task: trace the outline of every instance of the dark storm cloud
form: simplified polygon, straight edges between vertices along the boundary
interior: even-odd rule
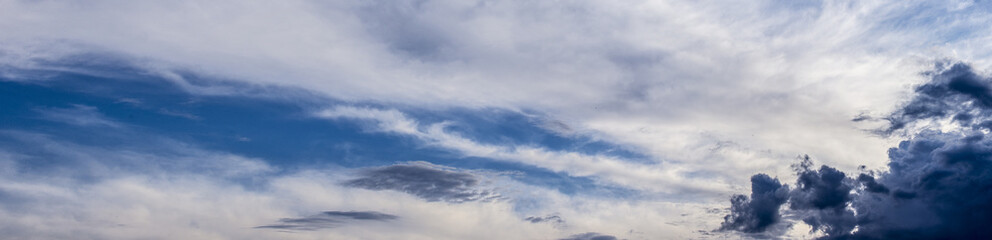
[[[372,211],[328,211],[319,214],[301,218],[284,218],[279,220],[279,223],[270,225],[259,226],[254,228],[289,230],[306,231],[312,231],[321,229],[338,227],[349,222],[360,221],[388,221],[398,219],[398,216]]]
[[[885,186],[877,182],[874,177],[863,173],[858,176],[857,181],[864,186],[866,191],[873,193],[889,193],[889,189]]]
[[[790,207],[794,209],[834,209],[843,208],[845,203],[850,200],[849,192],[853,189],[849,182],[845,182],[846,174],[828,166],[823,166],[818,170],[810,170],[811,161],[808,156],[803,156],[804,160],[798,172],[798,177],[795,191],[792,192]]]
[[[932,77],[932,81],[916,88],[916,96],[888,118],[892,126],[881,132],[889,133],[916,124],[922,127],[936,128],[926,125],[931,120],[949,120],[960,126],[960,130],[949,132],[924,129],[888,151],[890,171],[879,173],[861,173],[854,178],[826,165],[814,171],[808,167],[812,165],[807,158],[797,169],[797,185],[789,195],[790,211],[818,231],[824,233],[823,239],[992,239],[992,233],[987,226],[992,225],[992,142],[983,131],[992,125],[992,81],[975,73],[968,65],[958,63],[938,65],[938,70],[927,74]],[[738,207],[740,200],[736,197],[732,199],[732,216],[746,212],[746,208]],[[752,233],[754,228],[725,228]],[[737,224],[730,216],[724,226]]]
[[[961,63],[950,64],[940,63],[935,71],[924,73],[931,78],[931,81],[915,88],[916,96],[904,106],[889,116],[885,118],[892,125],[883,132],[891,133],[893,131],[905,128],[910,123],[922,120],[940,118],[952,116],[955,121],[969,126],[980,127],[981,124],[972,125],[977,121],[986,120],[992,111],[992,93],[988,84],[988,79],[980,76],[968,65]]]
[[[392,190],[404,192],[414,195],[429,201],[464,202],[497,199],[499,195],[489,190],[479,190],[480,179],[475,175],[467,173],[444,170],[432,166],[418,165],[395,165],[385,167],[369,169],[362,172],[360,178],[347,181],[343,184],[347,186],[375,190]]]
[[[821,166],[819,170],[810,169],[812,162],[808,156],[803,156],[802,161],[797,168],[797,175],[796,188],[789,194],[790,210],[805,211],[807,216],[803,218],[803,222],[811,226],[813,231],[822,231],[829,235],[843,235],[854,229],[855,223],[854,212],[846,208],[847,203],[851,200],[851,191],[854,187],[853,182],[846,174],[828,166]]]
[[[761,232],[771,225],[779,221],[780,218],[779,207],[785,203],[788,197],[788,191],[789,187],[780,183],[779,180],[764,174],[758,174],[751,177],[752,191],[750,198],[743,195],[736,195],[731,198],[731,214],[726,216],[724,222],[721,227],[722,230],[735,230],[745,232]]]
[[[609,235],[605,235],[598,233],[592,232],[588,232],[590,233],[585,233],[581,234],[573,235],[567,238],[559,239],[560,240],[617,240],[617,238],[613,236]]]

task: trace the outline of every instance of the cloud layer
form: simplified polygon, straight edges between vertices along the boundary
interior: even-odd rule
[[[91,64],[95,56],[112,56],[146,74],[164,77],[192,92],[203,94],[259,94],[258,88],[220,87],[216,81],[299,88],[344,101],[384,103],[432,108],[496,108],[540,112],[577,130],[639,149],[657,158],[684,161],[697,175],[714,175],[731,180],[744,180],[748,176],[704,167],[724,163],[737,170],[789,172],[778,163],[801,152],[825,158],[846,170],[856,168],[862,155],[881,160],[887,141],[866,137],[846,119],[864,112],[888,112],[900,96],[900,86],[921,80],[915,75],[933,58],[958,57],[987,67],[987,7],[965,1],[911,2],[814,1],[803,4],[784,4],[777,1],[722,3],[690,1],[640,1],[620,3],[591,2],[469,1],[347,1],[332,3],[305,1],[136,2],[123,4],[104,0],[85,5],[51,2],[5,1],[3,11],[3,62],[8,75],[28,74],[33,69],[91,72],[65,63]],[[867,164],[881,168],[883,160]]]
[[[0,202],[0,232],[19,237],[115,239],[151,238],[452,239],[642,239],[731,238],[734,229],[755,237],[809,237],[795,229],[808,226],[817,236],[882,238],[941,236],[970,237],[983,216],[961,217],[985,205],[961,199],[984,199],[985,178],[986,134],[992,130],[992,97],[984,69],[992,68],[992,8],[984,1],[857,1],[853,0],[779,1],[528,1],[524,0],[270,1],[105,1],[75,2],[0,0],[0,120]],[[376,212],[399,217],[386,221],[362,221],[338,213]],[[798,154],[808,154],[825,165],[792,164]],[[733,196],[729,217],[721,207],[730,194],[744,191],[752,194]],[[303,231],[281,232],[255,226],[282,226]],[[910,213],[930,220],[904,221]]]

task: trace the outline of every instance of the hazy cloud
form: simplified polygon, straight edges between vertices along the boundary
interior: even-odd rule
[[[100,112],[96,107],[76,104],[74,104],[70,107],[66,108],[38,108],[34,110],[39,113],[43,119],[53,121],[80,126],[91,127],[103,127],[118,128],[123,126],[122,124],[108,118]]]

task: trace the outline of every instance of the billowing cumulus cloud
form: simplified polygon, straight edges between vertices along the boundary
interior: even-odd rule
[[[992,94],[992,79],[974,72],[970,66],[960,63],[938,65],[936,70],[927,74],[932,77],[932,81],[917,87],[915,97],[887,119],[892,125],[882,132],[891,133],[895,130],[915,131],[909,138],[888,151],[889,161],[887,171],[861,173],[856,176],[846,174],[826,165],[814,170],[808,158],[797,165],[797,179],[795,187],[788,196],[789,207],[787,211],[796,215],[814,231],[823,234],[823,239],[982,239],[992,237],[986,227],[992,223],[992,190],[992,140],[986,137],[988,130],[981,125],[992,118],[989,99]],[[736,217],[749,213],[750,209],[738,207],[739,199],[733,198],[732,213],[724,224],[732,226],[747,221],[760,221],[761,217]],[[753,231],[753,228],[737,228],[733,230]],[[760,179],[768,177],[760,173],[754,177]],[[762,188],[756,185],[753,189],[757,194]],[[774,208],[774,214],[779,214],[779,208]]]
[[[976,129],[992,127],[988,121],[988,116],[992,115],[992,90],[988,85],[988,79],[978,75],[971,66],[961,63],[942,63],[938,65],[936,70],[927,72],[926,75],[932,78],[932,82],[916,87],[915,91],[917,95],[908,103],[896,112],[884,118],[892,124],[885,132],[889,132],[905,128],[908,124],[922,122],[928,120],[947,120],[948,117],[955,122],[964,127],[970,127]]]
[[[758,174],[751,177],[752,191],[750,198],[743,195],[736,195],[731,198],[731,215],[726,216],[721,229],[728,230],[735,230],[745,232],[762,232],[771,225],[779,221],[781,217],[779,211],[779,207],[785,203],[788,198],[787,194],[789,190],[788,185],[782,185],[778,180],[764,174]]]

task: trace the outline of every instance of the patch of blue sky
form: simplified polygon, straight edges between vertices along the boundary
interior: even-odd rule
[[[435,123],[445,121],[450,123],[444,130],[454,133],[478,143],[501,146],[535,146],[554,151],[563,151],[574,152],[591,155],[601,155],[618,157],[622,159],[634,162],[650,162],[650,157],[619,145],[595,139],[592,137],[579,134],[563,134],[544,126],[548,125],[547,121],[555,120],[543,119],[538,113],[522,113],[499,109],[488,108],[475,110],[459,109],[440,111],[429,111],[410,109],[402,109],[408,116],[424,123]]]
[[[278,122],[292,119],[296,125],[309,121],[311,111],[334,105],[359,105],[382,109],[395,108],[417,121],[428,124],[445,121],[452,123],[445,129],[479,143],[497,145],[537,146],[554,151],[567,151],[593,155],[615,156],[626,160],[640,162],[652,162],[646,155],[622,146],[579,134],[563,134],[552,128],[570,127],[552,119],[546,119],[538,112],[517,112],[495,108],[430,110],[407,106],[392,106],[369,102],[361,103],[347,103],[324,97],[301,90],[249,85],[241,83],[201,77],[194,74],[179,72],[184,80],[181,85],[132,67],[127,59],[121,59],[112,55],[84,54],[70,57],[59,62],[44,62],[45,66],[56,66],[54,71],[34,71],[33,75],[42,76],[48,80],[35,83],[112,100],[116,104],[110,104],[100,107],[101,111],[113,112],[119,110],[130,112],[135,109],[120,109],[120,105],[129,105],[157,113],[190,120],[202,120],[199,124],[225,128],[234,133],[237,127],[261,123],[278,125],[262,125],[254,131],[277,130],[311,132],[310,126],[279,126]],[[191,96],[184,85],[202,88],[237,89],[240,94],[229,96],[224,94]],[[135,121],[167,121],[155,123],[166,128],[175,124],[190,123],[166,118],[142,118]],[[241,140],[252,139],[248,136],[236,137]],[[211,119],[201,119],[202,115],[210,115]],[[264,98],[278,94],[279,98]],[[184,128],[178,128],[173,130],[182,132]],[[130,114],[129,118],[141,117]]]
[[[210,148],[266,159],[273,165],[284,167],[307,163],[312,164],[328,161],[347,167],[367,166],[387,164],[392,161],[375,161],[376,157],[356,161],[347,154],[371,156],[403,155],[395,153],[400,149],[415,149],[415,144],[401,137],[366,134],[357,127],[304,117],[301,108],[291,103],[239,97],[196,97],[186,94],[164,82],[150,81],[134,82],[100,79],[100,86],[115,86],[115,90],[109,91],[86,89],[76,84],[94,81],[77,75],[78,79],[50,80],[43,83],[48,86],[10,82],[2,82],[4,115],[0,117],[7,127],[58,135],[71,141],[94,146],[112,146],[132,143],[112,134],[118,131],[67,126],[63,123],[42,120],[38,109],[59,109],[82,105],[94,107],[111,120],[118,121],[151,134],[162,136]],[[338,159],[353,159],[350,161],[333,161]],[[142,89],[156,89],[157,91],[146,91]],[[414,154],[421,151],[407,151]]]
[[[991,9],[989,1],[938,1],[936,2],[921,2],[903,5],[906,8],[896,12],[879,23],[872,32],[906,31],[919,29],[923,26],[930,26],[925,28],[933,35],[929,40],[938,42],[928,42],[920,44],[938,44],[952,42],[973,37],[983,33],[983,31],[975,31],[976,27],[981,28],[985,27],[985,22],[971,22],[973,17]]]
[[[386,165],[412,161],[423,161],[465,169],[520,173],[509,176],[523,183],[556,189],[565,194],[634,195],[634,191],[618,187],[599,185],[595,180],[584,177],[575,177],[524,164],[465,156],[425,145],[413,137],[367,131],[359,121],[317,119],[310,116],[312,102],[302,103],[289,100],[217,95],[191,95],[170,82],[124,71],[100,76],[75,72],[62,72],[42,81],[0,81],[0,101],[2,129],[42,133],[79,145],[107,148],[138,149],[155,152],[154,143],[142,143],[142,135],[166,137],[208,149],[218,150],[265,160],[270,164],[284,170],[330,165],[352,168]],[[401,109],[411,117],[426,123],[445,121],[454,123],[446,129],[481,143],[497,145],[530,145],[555,150],[619,156],[634,160],[644,157],[611,144],[585,137],[563,136],[539,126],[535,119],[518,113],[494,109],[435,111]],[[124,127],[115,129],[111,126],[80,126],[45,118],[44,111],[72,111],[78,108],[88,109]],[[45,156],[44,149],[29,147],[31,143],[7,137],[0,140],[4,146],[19,148],[28,155]],[[127,75],[145,80],[104,77]],[[329,105],[343,104],[332,100],[321,99]]]

